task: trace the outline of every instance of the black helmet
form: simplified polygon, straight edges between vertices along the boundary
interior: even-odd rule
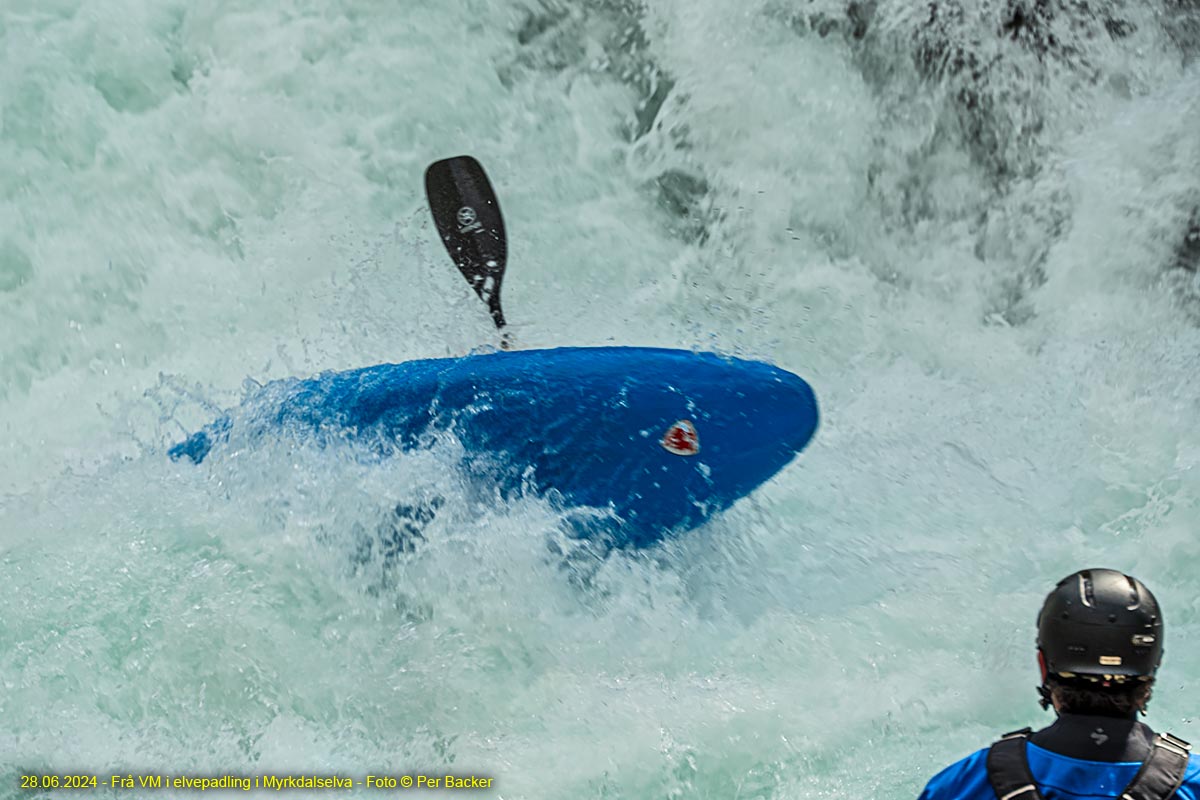
[[[1111,676],[1117,682],[1133,677],[1152,678],[1161,662],[1163,651],[1161,614],[1156,599],[1138,579],[1110,569],[1091,569],[1078,572],[1063,579],[1048,596],[1038,616],[1038,647],[1043,655],[1047,672],[1067,678],[1099,676]]]

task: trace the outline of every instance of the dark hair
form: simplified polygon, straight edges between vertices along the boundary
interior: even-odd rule
[[[1153,679],[1128,681],[1104,686],[1099,682],[1085,680],[1078,678],[1066,679],[1050,673],[1046,678],[1043,692],[1044,704],[1054,704],[1063,713],[1126,717],[1131,717],[1140,711],[1144,711],[1152,695]]]

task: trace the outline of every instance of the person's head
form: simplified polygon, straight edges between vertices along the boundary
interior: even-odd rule
[[[1163,651],[1161,612],[1153,595],[1138,579],[1110,569],[1088,569],[1067,576],[1049,593],[1038,616],[1038,657],[1044,684],[1039,688],[1044,708],[1053,705],[1058,712],[1128,717],[1146,709]]]

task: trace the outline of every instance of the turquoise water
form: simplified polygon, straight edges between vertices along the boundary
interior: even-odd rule
[[[1015,25],[1004,4],[971,2],[929,11],[914,4],[700,0],[498,2],[4,0],[0,12],[0,797],[15,796],[22,771],[196,774],[490,774],[495,786],[470,796],[514,798],[912,798],[931,774],[1005,730],[1047,720],[1036,704],[1032,625],[1041,597],[1059,577],[1083,566],[1117,566],[1147,581],[1167,610],[1167,657],[1148,722],[1197,741],[1192,679],[1200,674],[1200,471],[1197,246],[1186,239],[1200,204],[1200,12],[1187,3],[1112,4],[1107,18],[1074,6]],[[456,483],[452,447],[378,466],[286,446],[236,450],[196,468],[166,461],[164,448],[267,379],[452,353],[494,343],[487,316],[450,266],[426,216],[420,178],[429,161],[463,152],[484,162],[501,197],[511,238],[505,309],[522,346],[633,344],[712,349],[772,360],[812,381],[825,421],[809,451],[767,486],[714,522],[650,553],[615,555],[581,578],[548,553],[560,520],[539,500],[475,507]],[[392,568],[350,563],[346,542],[397,502],[433,493],[450,498],[419,552]],[[94,796],[163,797],[161,792],[97,790]]]

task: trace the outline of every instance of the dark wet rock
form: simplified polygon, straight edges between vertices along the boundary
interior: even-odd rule
[[[1041,61],[1051,59],[1086,67],[1086,61],[1078,43],[1104,35],[1114,39],[1126,37],[1136,30],[1136,26],[1123,12],[1125,4],[1123,0],[1097,6],[1077,0],[1006,0],[999,8],[994,34],[1015,44]],[[967,69],[979,69],[1004,54],[998,53],[989,59],[981,55],[986,49],[984,39],[987,32],[969,29],[963,7],[957,0],[936,0],[927,4],[927,17],[920,36],[922,47],[917,54],[919,62],[934,74],[958,74]]]
[[[657,194],[658,204],[674,218],[673,230],[684,239],[706,239],[706,226],[709,218],[704,205],[710,187],[705,179],[680,170],[672,169],[664,172],[655,179],[654,184]]]
[[[1104,84],[1120,89],[1124,76],[1107,74],[1102,65],[1105,51],[1137,31],[1139,23],[1152,17],[1141,6],[1128,0],[1098,3],[1081,0],[999,0],[981,5],[955,0],[931,0],[919,6],[920,11],[890,25],[868,20],[864,41],[853,44],[865,78],[883,93],[893,93],[901,70],[894,54],[909,52],[918,80],[942,85],[946,91],[948,133],[959,136],[974,160],[989,173],[997,187],[1036,175],[1046,147],[1042,140],[1049,99],[1044,89],[1053,74],[1055,86],[1074,83],[1080,87]],[[1200,0],[1155,0],[1161,2],[1200,3]]]
[[[1010,0],[1001,25],[1001,32],[1014,41],[1020,43],[1040,55],[1044,55],[1051,50],[1059,48],[1061,44],[1051,29],[1053,14],[1050,3],[1045,0],[1030,0],[1026,2]]]
[[[813,10],[787,5],[780,5],[769,9],[767,13],[801,35],[815,34],[821,38],[833,36],[841,36],[850,40],[861,40],[868,32],[877,7],[877,0],[853,0],[848,3],[843,11],[836,13],[823,9]]]
[[[1196,207],[1192,212],[1187,228],[1177,249],[1173,267],[1195,273],[1200,269],[1200,207]]]
[[[1168,37],[1180,51],[1186,64],[1192,62],[1200,53],[1200,0],[1165,0],[1164,11],[1161,17],[1163,27]]]
[[[847,18],[850,24],[849,33],[854,40],[861,40],[867,33],[876,9],[876,0],[866,0],[862,2],[849,2],[847,9]]]
[[[560,72],[574,66],[581,66],[587,54],[585,38],[580,31],[581,19],[573,16],[563,9],[552,7],[543,7],[536,12],[530,12],[516,32],[516,39],[521,48],[513,63],[502,66],[498,71],[501,82],[511,87],[523,71],[546,72]]]
[[[1112,18],[1105,18],[1104,23],[1105,29],[1113,39],[1118,39],[1127,37],[1133,34],[1137,30],[1137,26],[1131,22],[1127,20]]]
[[[703,179],[678,170],[667,170],[655,180],[663,207],[677,216],[688,216],[693,212],[698,202],[708,191],[708,185]]]
[[[502,83],[508,87],[534,73],[588,74],[588,80],[612,80],[628,87],[636,99],[621,130],[630,143],[643,140],[662,126],[663,138],[652,146],[676,152],[689,150],[688,129],[684,122],[665,126],[663,110],[669,102],[678,104],[687,100],[676,95],[676,81],[651,57],[648,37],[643,27],[644,8],[639,0],[583,0],[571,4],[557,0],[540,0],[531,5],[515,30],[516,56],[498,70]],[[711,215],[704,209],[710,186],[694,170],[670,168],[645,185],[657,203],[671,218],[670,231],[688,241],[705,241]]]
[[[561,22],[569,15],[565,8],[553,8],[544,6],[537,10],[528,10],[525,18],[517,33],[517,42],[522,46],[526,46]]]
[[[664,104],[675,86],[675,81],[663,75],[656,83],[648,96],[639,103],[635,115],[636,122],[630,136],[634,140],[640,139],[652,130],[660,112]]]
[[[635,0],[587,0],[570,4],[557,0],[541,0],[529,8],[514,34],[519,49],[512,62],[501,66],[498,71],[503,84],[510,87],[526,72],[560,72],[570,70],[604,75],[631,88],[638,98],[625,133],[632,140],[640,139],[653,130],[661,110],[674,89],[675,82],[650,56],[647,36],[642,27],[643,7]],[[595,58],[597,44],[603,56]]]

